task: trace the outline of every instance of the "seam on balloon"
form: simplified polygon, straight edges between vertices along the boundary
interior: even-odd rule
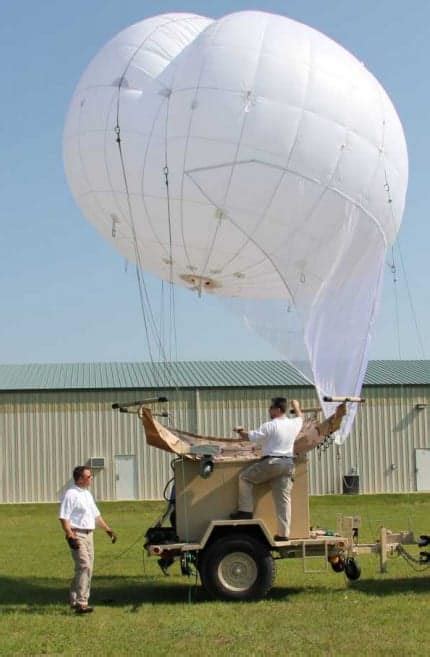
[[[191,128],[194,116],[193,112],[190,113],[184,147],[182,173],[180,185],[181,192],[180,193],[180,202],[179,206],[180,212],[180,221],[182,244],[190,269],[193,267],[186,244],[185,233],[183,203],[183,194],[185,175],[184,175],[186,159],[187,159]],[[194,89],[193,102],[195,102],[199,89],[199,84],[204,66],[204,59],[201,64],[197,81],[197,85]],[[217,30],[215,29],[215,35]]]
[[[225,205],[229,192],[235,169],[237,165],[237,161],[236,159],[239,153],[246,124],[247,113],[244,111],[244,115],[238,141],[236,147],[235,158],[232,165],[228,182],[224,193],[224,197],[221,204],[221,208]],[[261,63],[261,53],[264,45],[269,19],[266,17],[264,28],[262,32],[261,41],[258,53],[258,58],[254,73],[254,81],[252,86],[255,86],[255,82],[258,77],[258,74]],[[213,238],[202,273],[205,274],[214,248],[220,225],[220,222],[218,222]],[[242,246],[242,251],[249,240],[249,236]]]
[[[190,258],[186,244],[184,219],[183,204],[183,193],[185,177],[186,161],[188,153],[188,149],[190,138],[191,127],[193,122],[194,116],[192,111],[190,115],[184,148],[182,172],[180,187],[181,188],[179,209],[180,213],[180,221],[182,245],[190,270],[192,269],[193,265]],[[203,72],[205,63],[205,59],[203,56],[197,80],[197,84],[193,89],[194,91],[193,102],[195,102],[200,89],[200,82]],[[221,27],[220,23],[216,21],[213,28],[213,33],[211,37],[212,44]]]
[[[238,225],[230,215],[226,214],[225,218],[229,220],[245,237],[249,238],[249,240],[265,257],[272,265],[274,270],[278,275],[289,295],[292,302],[294,303],[294,296],[286,280],[275,263],[274,262],[269,254],[259,245],[255,242],[253,238],[246,233],[243,228]],[[193,180],[194,184],[199,188],[202,193],[208,200],[212,205],[216,205],[195,180]]]
[[[79,160],[81,165],[81,169],[83,176],[86,181],[88,188],[88,193],[95,202],[98,207],[101,213],[101,217],[104,221],[104,218],[107,214],[107,210],[104,206],[94,190],[91,189],[90,179],[87,170],[83,156],[81,146],[81,139],[85,133],[83,133],[79,129],[78,142],[78,146]],[[79,127],[80,127],[82,118],[83,110],[81,105],[79,113]]]

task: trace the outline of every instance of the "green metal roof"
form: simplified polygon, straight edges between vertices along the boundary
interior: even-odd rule
[[[6,391],[19,390],[107,389],[164,388],[249,387],[279,387],[308,385],[307,381],[290,365],[284,361],[191,361],[166,364],[162,363],[97,363],[0,365],[0,390]],[[430,385],[430,361],[426,360],[401,361],[397,360],[370,361],[365,379],[365,385]]]
[[[374,360],[369,362],[364,382],[364,385],[426,385],[430,384],[430,360]]]

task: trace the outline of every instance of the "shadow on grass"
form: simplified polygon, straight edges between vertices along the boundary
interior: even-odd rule
[[[140,578],[119,576],[105,577],[94,576],[93,581],[91,599],[93,605],[130,608],[129,611],[133,612],[145,605],[171,605],[191,602],[201,604],[213,602],[213,598],[209,596],[196,578],[159,578],[151,576],[144,576]],[[2,614],[21,612],[27,614],[45,613],[48,609],[60,614],[70,613],[67,603],[68,599],[68,582],[60,578],[11,578],[2,576],[0,580],[0,610]],[[274,587],[267,596],[269,600],[284,600],[296,595],[303,594],[309,587]],[[313,593],[327,591],[326,587],[310,587]],[[56,605],[62,605],[58,610],[52,610]]]
[[[398,595],[396,594],[412,592],[415,594],[429,594],[430,590],[430,576],[426,577],[413,577],[390,579],[362,579],[357,581],[352,584],[352,588],[368,594],[379,596]]]
[[[119,576],[107,577],[94,577],[92,584],[91,602],[97,605],[107,605],[115,607],[131,606],[133,611],[145,604],[179,604],[188,601],[191,592],[193,600],[199,587],[195,587],[195,580],[184,580],[184,582],[167,582],[163,579],[145,576],[140,578]],[[0,603],[1,613],[12,611],[16,613],[16,606],[23,606],[24,613],[36,613],[44,607],[56,605],[65,605],[68,612],[68,582],[61,578],[15,578],[0,576]],[[8,611],[7,606],[14,607]]]
[[[127,608],[129,612],[135,612],[145,605],[172,605],[192,602],[202,604],[214,601],[194,578],[180,580],[145,576],[140,578],[119,576],[110,577],[94,577],[91,601],[94,605]],[[47,612],[61,614],[71,614],[68,605],[68,583],[62,578],[11,578],[2,576],[0,580],[0,610],[2,614],[11,613],[38,614]],[[411,577],[409,578],[360,580],[351,584],[351,588],[370,595],[385,596],[411,592],[415,594],[428,594],[430,589],[429,577]],[[273,601],[284,601],[303,594],[326,594],[329,589],[325,586],[316,586],[300,587],[273,587],[266,598]],[[57,609],[52,609],[57,605],[61,606]]]
[[[348,591],[354,590],[374,596],[385,597],[405,593],[424,594],[428,595],[430,592],[430,577],[404,577],[393,579],[361,579],[357,581],[350,582],[340,589],[335,587],[325,586],[311,586],[292,588],[288,588],[274,587],[268,594],[268,599],[277,600],[285,599],[292,595],[302,595],[307,593],[314,594],[326,594],[330,591],[333,594],[338,593],[343,596]]]

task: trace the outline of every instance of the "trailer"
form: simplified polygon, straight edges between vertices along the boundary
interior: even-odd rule
[[[174,561],[179,561],[182,574],[187,575],[194,571],[199,574],[202,585],[212,597],[227,600],[256,600],[267,595],[275,580],[276,563],[277,559],[302,559],[304,573],[317,571],[308,565],[315,556],[323,559],[324,569],[342,573],[352,582],[362,575],[358,559],[359,554],[379,554],[381,573],[386,571],[388,557],[398,551],[402,545],[416,543],[411,532],[394,533],[382,526],[379,539],[373,544],[359,544],[360,517],[338,515],[334,533],[310,528],[308,477],[308,454],[311,449],[329,444],[333,433],[338,427],[345,412],[345,401],[340,405],[333,416],[322,422],[306,421],[295,443],[295,472],[291,503],[291,531],[288,541],[276,541],[276,515],[269,483],[255,486],[255,505],[252,520],[232,520],[229,515],[237,508],[238,478],[243,467],[260,458],[259,451],[248,442],[203,436],[165,427],[154,418],[168,414],[154,411],[153,405],[166,402],[166,397],[113,406],[123,412],[136,412],[142,422],[148,444],[174,454],[172,485],[165,512],[146,532],[144,547],[148,555],[157,557],[160,566],[165,575]]]

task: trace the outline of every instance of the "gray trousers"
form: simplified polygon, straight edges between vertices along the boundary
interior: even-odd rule
[[[70,590],[70,602],[72,605],[76,604],[86,606],[89,599],[94,560],[94,553],[93,532],[87,533],[75,530],[76,537],[79,541],[79,550],[70,549],[75,567],[74,576],[71,583]]]
[[[254,506],[253,486],[255,485],[267,482],[271,482],[273,497],[277,514],[278,526],[278,533],[282,536],[289,536],[291,521],[291,493],[293,482],[292,478],[294,474],[294,462],[292,458],[267,457],[249,466],[242,471],[239,476],[239,494],[238,507],[240,511],[253,512]]]

